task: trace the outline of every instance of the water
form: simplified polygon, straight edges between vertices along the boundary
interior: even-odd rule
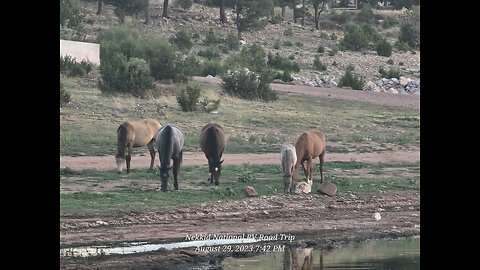
[[[162,244],[149,244],[145,242],[129,243],[115,247],[109,246],[97,246],[66,248],[60,250],[60,257],[80,256],[84,257],[101,255],[124,254],[131,254],[157,250],[161,248],[169,250],[180,248],[187,248],[192,251],[194,247],[204,247],[224,251],[231,247],[230,251],[246,251],[252,248],[254,253],[259,255],[245,258],[239,258],[227,257],[215,265],[204,263],[193,265],[189,263],[179,263],[175,265],[175,269],[196,270],[224,269],[233,270],[298,270],[352,269],[361,270],[367,269],[378,270],[420,270],[420,237],[393,240],[377,240],[340,246],[333,250],[322,250],[314,248],[294,248],[272,242],[264,242],[254,238],[226,239],[191,241]]]
[[[283,252],[271,252],[247,258],[227,258],[221,262],[223,269],[234,270],[258,270],[262,269],[279,270],[291,270],[298,269],[313,270],[336,269],[354,269],[361,270],[365,269],[386,270],[413,270],[420,269],[420,237],[396,240],[379,240],[343,246],[331,251],[322,250],[311,248],[288,248],[287,246]]]

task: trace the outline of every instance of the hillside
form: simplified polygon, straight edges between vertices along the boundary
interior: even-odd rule
[[[350,13],[349,17],[354,18],[356,11],[327,11],[322,13],[320,17],[320,30],[315,30],[313,23],[313,18],[306,18],[304,27],[300,26],[300,21],[293,23],[292,11],[287,9],[286,18],[282,23],[268,25],[264,30],[244,33],[244,47],[257,42],[263,46],[267,54],[270,52],[279,54],[286,57],[293,55],[295,60],[300,66],[301,71],[294,75],[296,84],[318,78],[326,82],[322,87],[331,87],[336,85],[327,83],[331,80],[338,82],[345,72],[347,66],[351,65],[355,66],[355,73],[368,81],[376,81],[382,78],[379,72],[381,66],[387,70],[391,68],[398,68],[403,76],[410,79],[420,81],[420,52],[404,52],[393,50],[391,57],[378,56],[376,51],[355,52],[351,51],[339,51],[334,56],[328,55],[330,51],[338,47],[338,43],[343,37],[343,25],[336,23],[335,19],[343,12]],[[145,26],[145,19],[143,14],[126,18],[126,24],[133,25],[143,34],[167,38],[173,36],[179,29],[184,28],[199,35],[194,42],[193,54],[206,47],[204,43],[205,36],[211,27],[218,36],[225,37],[230,33],[236,33],[233,9],[227,9],[228,24],[222,25],[218,18],[218,9],[195,4],[188,10],[175,7],[175,1],[171,1],[169,11],[169,18],[162,18],[163,1],[151,1],[150,13],[152,22]],[[119,20],[115,15],[113,6],[105,4],[102,14],[96,15],[97,7],[96,2],[77,1],[86,15],[86,40],[95,42],[97,36],[103,30],[119,24]],[[399,23],[406,13],[402,11],[386,11],[374,10],[376,22],[374,28],[392,44],[397,40],[399,31]],[[318,54],[321,62],[327,66],[327,71],[316,71],[313,66],[313,59]],[[393,27],[383,29],[380,23],[388,19],[396,21]],[[320,44],[324,46],[325,52],[321,54],[316,52]],[[279,7],[275,14],[281,13]],[[226,54],[221,56],[226,59]]]

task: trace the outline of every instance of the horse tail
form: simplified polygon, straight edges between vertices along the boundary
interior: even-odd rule
[[[120,125],[117,130],[117,147],[116,158],[125,158],[125,154],[127,143],[127,128],[125,125],[125,123],[124,123]]]
[[[160,156],[161,164],[162,167],[168,167],[170,163],[170,159],[172,158],[173,150],[173,130],[172,126],[168,125],[161,131],[160,141],[158,143],[158,151]]]
[[[209,157],[214,158],[216,162],[217,160],[218,162],[220,151],[219,146],[220,140],[219,135],[215,127],[211,126],[207,131],[206,134],[206,145],[208,142],[208,147],[206,147]]]

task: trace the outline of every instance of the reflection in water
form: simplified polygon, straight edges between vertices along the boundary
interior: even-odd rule
[[[395,240],[382,240],[360,243],[342,247],[329,251],[321,250],[310,248],[288,248],[287,246],[283,252],[271,252],[248,258],[226,258],[222,263],[223,269],[236,270],[243,270],[247,269],[258,270],[262,269],[281,270],[316,270],[339,269],[368,269],[381,270],[385,269],[396,270],[420,270],[420,237],[414,238]]]

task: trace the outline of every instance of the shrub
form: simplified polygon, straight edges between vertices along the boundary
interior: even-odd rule
[[[184,59],[181,55],[177,53],[177,49],[166,41],[162,39],[149,39],[144,42],[145,57],[149,62],[152,76],[157,80],[164,80],[171,79],[175,81],[185,81],[188,77],[189,72],[186,72],[182,69],[189,66],[185,64],[185,60],[192,60],[189,58]]]
[[[377,54],[380,56],[390,57],[392,53],[392,45],[385,39],[381,39],[381,40],[377,42],[376,47]]]
[[[71,95],[69,91],[66,88],[63,81],[61,79],[60,82],[60,107],[62,107],[71,102]]]
[[[255,100],[272,101],[278,99],[278,95],[268,86],[271,81],[267,75],[263,74],[258,74],[255,72],[251,71],[247,68],[243,68],[245,69],[233,70],[235,71],[229,70],[226,75],[222,77],[223,81],[222,86],[227,94],[237,97],[249,100]]]
[[[192,37],[192,33],[184,29],[180,29],[174,36],[169,39],[169,40],[172,44],[176,44],[179,49],[183,51],[188,51],[192,48],[193,44]]]
[[[201,66],[201,76],[208,76],[206,75],[216,76],[220,74],[223,74],[224,70],[225,70],[222,64],[218,61],[212,61],[204,61]]]
[[[60,73],[65,75],[68,76],[84,76],[88,74],[92,69],[93,67],[93,63],[85,59],[78,63],[75,58],[71,57],[70,55],[66,55],[64,56],[60,56]]]
[[[321,71],[325,71],[327,69],[326,65],[321,62],[318,55],[316,56],[315,57],[313,63],[314,68],[317,70]]]
[[[151,89],[153,85],[153,79],[150,75],[150,68],[148,63],[143,59],[133,57],[127,62],[126,67],[126,72],[124,75],[125,79],[124,86],[125,90],[138,97],[145,97],[149,89]]]
[[[277,52],[275,56],[271,53],[268,54],[267,61],[267,65],[270,67],[286,71],[290,71],[299,72],[300,70],[299,64],[287,58],[283,57],[280,56],[278,52]]]
[[[396,43],[395,41],[394,47],[398,49],[399,51],[406,52],[412,49],[410,47],[408,44],[409,43],[398,41],[398,39]]]
[[[391,78],[395,78],[399,79],[401,75],[401,73],[399,69],[397,68],[390,68],[387,72],[382,65],[379,69],[379,73],[385,78],[389,79]]]
[[[331,56],[335,56],[338,52],[338,48],[336,47],[332,48],[334,49],[329,50],[328,55]]]
[[[389,60],[388,58],[387,64],[393,65],[394,63],[394,61],[390,58]]]
[[[73,40],[83,40],[84,38],[85,27],[83,22],[85,15],[81,13],[80,7],[78,5],[76,1],[72,0],[60,0],[60,30],[64,29],[70,32],[67,36],[66,32],[63,32],[62,38],[67,38]]]
[[[323,45],[319,45],[317,49],[317,52],[320,53],[324,53],[325,51],[325,47]]]
[[[420,32],[414,25],[406,23],[405,23],[401,25],[399,36],[398,38],[398,42],[402,42],[408,44],[409,47],[415,49],[419,48],[420,44]]]
[[[184,9],[190,9],[193,4],[193,0],[176,0],[175,3],[178,6]]]
[[[382,24],[382,28],[385,29],[387,29],[393,27],[399,23],[399,21],[395,18],[391,16],[386,16],[383,20]]]
[[[182,89],[179,95],[177,95],[176,99],[182,110],[187,112],[190,111],[194,111],[197,109],[197,105],[201,92],[201,88],[197,85],[187,85],[186,88]]]
[[[281,43],[280,40],[276,39],[273,44],[273,48],[275,49],[279,49],[281,47]]]
[[[368,45],[368,39],[364,32],[363,32],[362,28],[355,25],[350,25],[352,26],[347,27],[344,38],[340,43],[340,46],[348,50],[358,51],[367,47]]]
[[[365,3],[358,14],[358,18],[361,22],[370,23],[373,21],[374,17],[373,11],[371,6],[369,3]]]
[[[266,59],[266,55],[264,50],[262,46],[258,44],[253,44],[248,47],[243,48],[239,54],[234,54],[229,56],[225,61],[226,69],[230,69],[247,68],[250,70],[257,72],[261,72],[267,68]]]
[[[238,38],[238,36],[233,33],[229,33],[226,38],[225,41],[225,43],[230,50],[238,50],[240,47],[240,42]]]
[[[354,72],[353,74],[354,68],[352,65],[349,65],[346,70],[345,74],[344,75],[340,80],[338,84],[339,87],[350,87],[355,90],[363,90],[363,89],[365,85],[365,81],[356,74]]]
[[[293,46],[293,42],[292,42],[288,40],[287,40],[283,42],[283,45],[289,47]]]
[[[295,46],[299,47],[303,47],[303,43],[298,41],[296,43],[295,41]]]
[[[292,28],[290,26],[288,29],[284,30],[283,35],[288,36],[293,36],[293,32],[294,33]]]
[[[209,30],[205,37],[205,42],[204,40],[205,45],[209,45],[221,43],[222,40],[216,35],[213,28],[209,28]]]
[[[200,106],[201,110],[206,112],[210,112],[214,111],[218,109],[220,105],[220,99],[216,100],[209,100],[209,99],[205,97],[201,102],[200,100]]]
[[[218,48],[213,46],[209,46],[204,50],[200,50],[198,53],[198,55],[205,58],[209,60],[215,59],[219,59],[220,57],[220,52]]]

